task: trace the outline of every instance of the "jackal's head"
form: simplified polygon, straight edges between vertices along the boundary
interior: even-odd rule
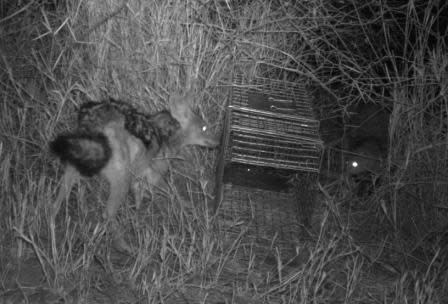
[[[347,155],[346,161],[348,174],[351,176],[369,173],[377,174],[381,172],[383,167],[384,152],[379,143],[379,142],[371,138],[367,138],[358,142],[354,148]]]
[[[192,97],[190,93],[185,96],[174,96],[171,101],[170,106],[171,112],[174,118],[179,122],[181,127],[176,135],[179,141],[181,147],[189,145],[197,145],[205,147],[214,148],[219,145],[219,138],[210,128],[200,115],[193,112],[192,107]]]

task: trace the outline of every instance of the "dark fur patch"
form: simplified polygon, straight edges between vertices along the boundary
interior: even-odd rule
[[[110,98],[109,100],[98,102],[91,101],[84,104],[80,108],[78,117],[80,129],[88,131],[95,130],[99,126],[103,126],[112,121],[117,121],[124,118],[124,126],[127,131],[134,136],[140,139],[144,144],[148,148],[157,144],[159,146],[177,131],[180,127],[180,123],[172,116],[170,112],[165,110],[154,114],[146,114],[140,111],[132,105],[128,103]]]
[[[161,141],[162,140],[156,127],[150,122],[149,117],[151,116],[140,113],[131,113],[134,115],[129,115],[125,117],[125,129],[130,133],[141,140],[147,148],[152,144],[156,144],[160,145]]]
[[[175,119],[174,119],[169,111],[165,110],[152,115],[148,115],[140,113],[133,113],[134,115],[126,117],[125,128],[132,134],[143,141],[146,147],[150,146],[153,140],[155,140],[159,146],[177,131],[180,127],[180,123]]]
[[[168,138],[174,135],[174,133],[180,129],[180,123],[173,117],[169,111],[165,110],[163,110],[151,116],[150,121],[159,131],[160,133],[160,137],[164,140],[168,140]]]
[[[101,133],[72,133],[58,136],[54,141],[50,143],[50,150],[59,157],[62,162],[67,162],[76,168],[83,176],[92,176],[99,173],[107,164],[111,157],[112,153],[107,137]]]
[[[82,105],[79,110],[78,115],[78,121],[79,129],[87,131],[96,131],[112,121],[117,121],[124,120],[123,114],[116,108],[112,104],[100,102],[95,102],[91,101]]]

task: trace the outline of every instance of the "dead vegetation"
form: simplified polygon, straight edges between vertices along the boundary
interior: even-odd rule
[[[32,0],[1,2],[0,7],[0,73],[2,96],[0,107],[0,245],[0,303],[106,303],[445,303],[447,299],[447,197],[448,193],[447,120],[447,20],[447,5],[442,1],[248,1],[155,1]],[[208,209],[213,194],[215,153],[193,148],[183,157],[189,161],[175,160],[169,178],[171,189],[167,192],[156,191],[137,214],[131,200],[117,217],[125,229],[125,236],[135,249],[134,256],[121,255],[112,249],[110,233],[101,219],[105,195],[102,180],[96,179],[84,182],[74,191],[57,218],[51,218],[51,207],[56,195],[61,169],[60,164],[48,152],[48,142],[58,133],[73,127],[76,107],[86,98],[95,99],[111,96],[129,101],[150,112],[166,108],[171,94],[195,88],[199,111],[220,130],[224,105],[234,69],[277,79],[307,82],[315,97],[315,107],[328,143],[337,141],[343,134],[344,113],[352,104],[373,103],[390,109],[387,168],[372,196],[355,196],[333,165],[323,167],[339,178],[323,180],[319,186],[319,200],[311,223],[313,237],[297,243],[295,254],[286,259],[275,247],[260,250],[245,238],[248,228],[236,218],[233,224],[239,233],[228,234],[217,228],[219,216]]]

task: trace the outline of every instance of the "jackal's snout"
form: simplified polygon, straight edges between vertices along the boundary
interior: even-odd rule
[[[186,132],[184,133],[185,137],[184,139],[185,145],[196,145],[208,148],[215,148],[220,144],[220,139],[211,129],[201,118],[197,117],[197,118],[193,120],[189,126],[185,130]]]
[[[219,137],[215,134],[206,134],[202,139],[202,146],[204,147],[211,148],[215,148],[219,146],[220,142]]]

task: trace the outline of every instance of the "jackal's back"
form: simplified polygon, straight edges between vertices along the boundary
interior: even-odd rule
[[[161,111],[155,114],[147,114],[140,111],[129,103],[113,99],[109,99],[101,102],[87,102],[81,106],[78,117],[78,121],[80,129],[87,130],[100,130],[109,123],[114,122],[122,125],[129,133],[142,141],[147,148],[153,147],[154,145],[159,146],[180,128],[179,122],[173,117],[169,111]]]
[[[119,122],[121,121],[124,126],[125,117],[114,105],[108,102],[98,102],[90,101],[80,106],[78,114],[78,128],[86,132],[91,131],[100,131],[103,127],[112,122]]]

